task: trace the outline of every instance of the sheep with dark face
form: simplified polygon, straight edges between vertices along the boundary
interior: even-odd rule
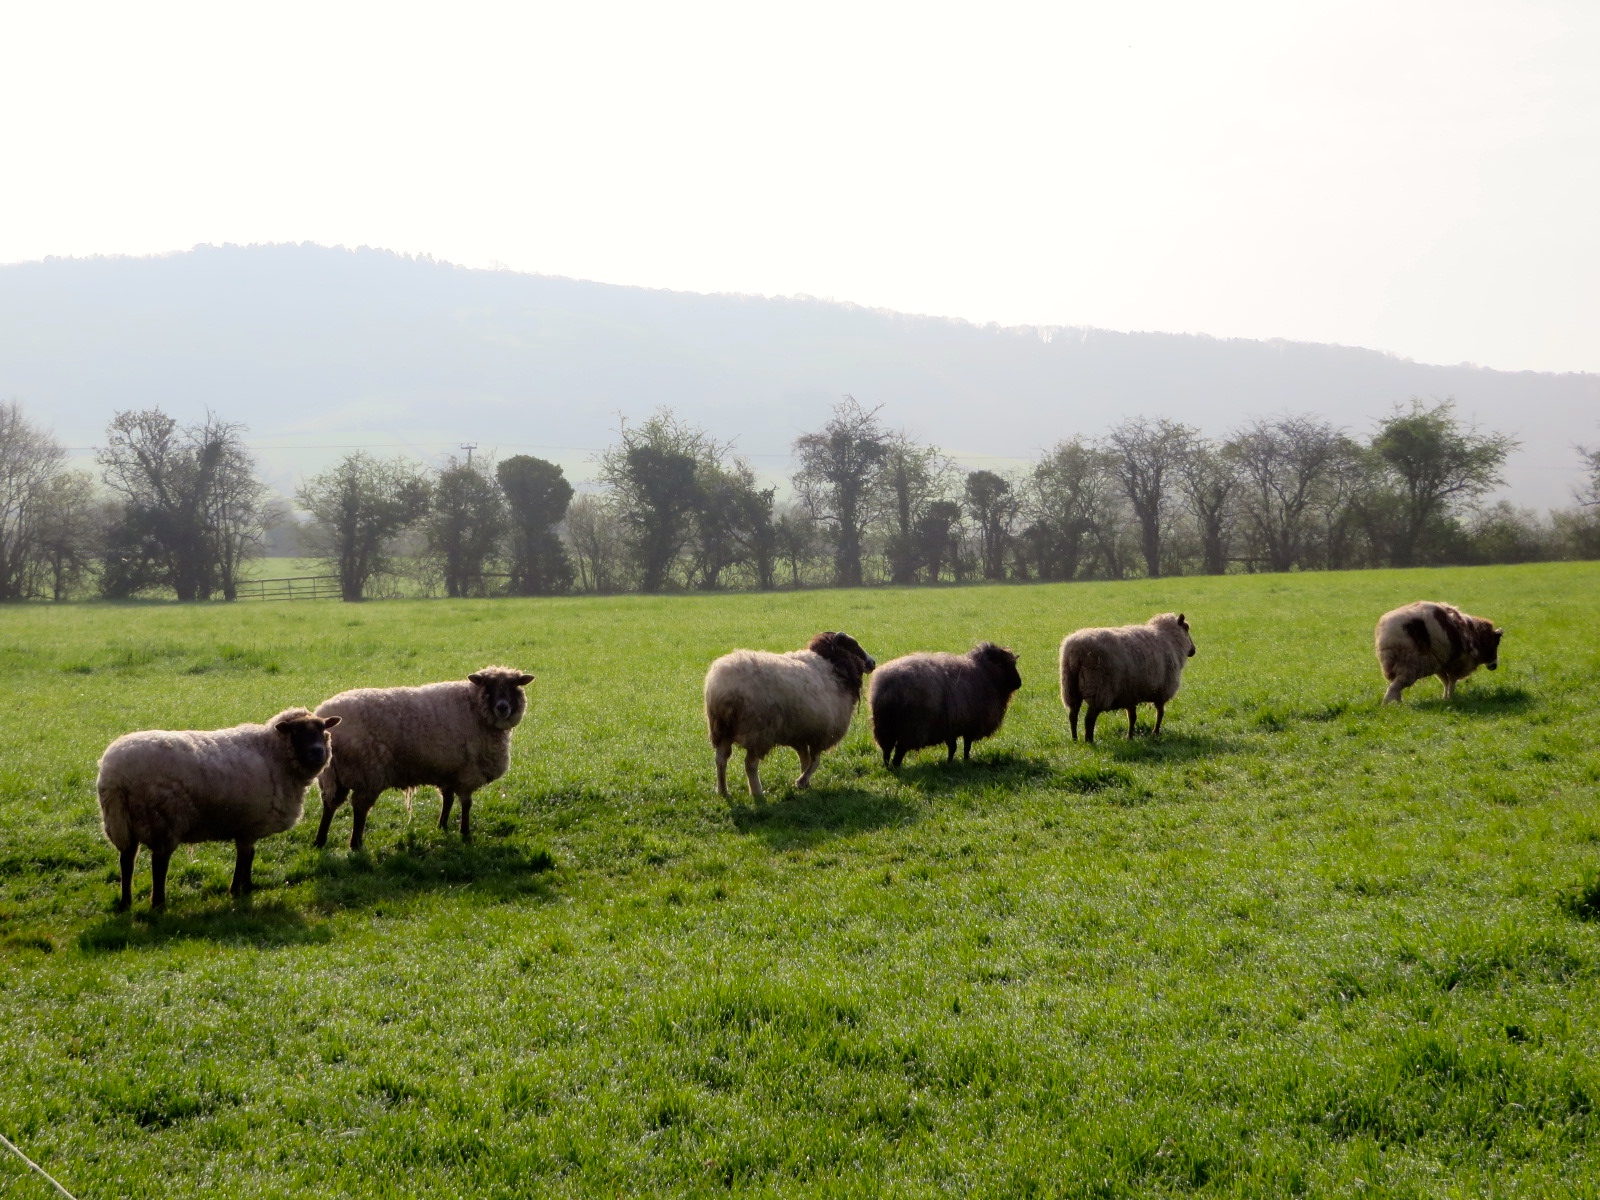
[[[1022,686],[1015,653],[986,641],[965,655],[946,653],[916,653],[892,660],[875,671],[868,693],[874,736],[887,767],[899,768],[907,751],[943,744],[947,749],[947,761],[954,761],[958,739],[963,742],[963,759],[970,759],[971,743],[995,734],[1004,719],[1010,698]]]
[[[847,733],[860,694],[863,675],[872,671],[877,664],[852,636],[842,632],[823,632],[812,638],[806,649],[782,653],[738,649],[717,659],[709,669],[704,683],[705,707],[709,736],[715,749],[718,794],[727,797],[726,767],[734,745],[744,747],[748,790],[755,799],[764,795],[759,776],[759,762],[776,746],[789,746],[798,752],[802,770],[794,786],[806,789],[823,751],[837,745]]]
[[[1486,619],[1471,616],[1450,605],[1432,602],[1415,602],[1382,615],[1375,630],[1375,651],[1388,686],[1382,702],[1400,702],[1404,690],[1422,678],[1437,674],[1442,680],[1446,700],[1452,697],[1456,682],[1474,672],[1480,665],[1493,672],[1498,667],[1498,648],[1504,632]]]
[[[141,731],[116,738],[100,758],[97,788],[105,834],[121,853],[121,908],[131,906],[133,870],[139,845],[150,847],[152,864],[152,908],[164,908],[169,860],[178,844],[232,840],[237,848],[231,891],[235,896],[251,891],[254,848],[259,839],[292,828],[301,816],[305,791],[329,760],[329,731],[341,723],[337,716],[321,718],[300,707],[280,712],[266,724],[246,724],[215,731]]]
[[[1151,702],[1157,711],[1154,732],[1159,735],[1166,705],[1179,690],[1184,665],[1197,652],[1184,614],[1159,614],[1142,625],[1081,629],[1068,636],[1060,646],[1061,700],[1069,711],[1073,739],[1077,741],[1079,709],[1086,705],[1085,739],[1092,744],[1099,713],[1119,709],[1127,710],[1130,738],[1135,734],[1137,705]]]
[[[335,695],[318,706],[317,714],[344,718],[333,740],[333,759],[318,781],[324,809],[314,845],[325,846],[334,813],[349,797],[354,815],[350,849],[362,847],[367,814],[384,790],[436,786],[442,794],[439,828],[446,829],[453,802],[459,795],[461,839],[471,840],[470,816],[473,792],[504,775],[509,766],[511,735],[526,711],[524,688],[535,676],[507,667],[487,667],[464,680],[409,687],[355,689]]]

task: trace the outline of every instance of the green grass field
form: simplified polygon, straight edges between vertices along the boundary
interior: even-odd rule
[[[115,1196],[529,1196],[603,1194],[1477,1196],[1600,1193],[1600,565],[1561,566],[655,599],[25,607],[0,610],[0,1127],[82,1199]],[[219,727],[355,687],[456,678],[494,661],[536,672],[510,775],[478,796],[472,847],[435,829],[436,794],[384,797],[354,858],[345,808],[327,853],[311,848],[315,819],[259,846],[253,903],[230,903],[231,846],[203,846],[174,857],[168,914],[148,913],[148,856],[141,852],[134,912],[114,914],[116,861],[98,826],[94,762],[110,738],[137,727]],[[790,649],[821,628],[846,628],[880,659],[992,637],[1020,651],[1024,686],[1000,735],[951,768],[925,750],[896,779],[879,765],[863,714],[806,793],[792,792],[793,753],[768,759],[766,804],[718,800],[699,702],[707,662],[735,645]],[[1070,743],[1055,688],[1055,645],[1073,627],[1138,620],[1167,608],[1187,611],[1198,648],[1162,737],[1123,741],[1113,713],[1094,748]],[[1387,710],[1370,642],[1378,613],[1415,598],[1446,599],[1505,624],[1500,672],[1471,677],[1448,706],[1433,679]],[[0,1154],[0,1193],[21,1198],[53,1194],[15,1159]]]

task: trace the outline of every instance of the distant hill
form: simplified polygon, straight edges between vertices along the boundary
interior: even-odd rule
[[[114,409],[157,404],[186,419],[206,407],[247,423],[275,484],[287,488],[352,445],[435,457],[465,441],[502,454],[525,451],[560,460],[578,480],[589,474],[588,454],[611,441],[619,412],[636,419],[663,404],[731,439],[765,472],[782,473],[793,436],[818,425],[841,393],[884,407],[886,421],[975,462],[1022,462],[1065,435],[1099,431],[1128,414],[1170,415],[1218,434],[1245,417],[1286,410],[1312,410],[1358,430],[1408,396],[1456,397],[1464,414],[1524,441],[1507,472],[1514,500],[1537,506],[1566,504],[1577,475],[1574,442],[1600,442],[1600,374],[1557,375],[1420,364],[1369,350],[1328,345],[1066,328],[1006,328],[879,311],[831,301],[678,293],[462,267],[380,251],[283,245],[207,248],[153,258],[56,259],[0,267],[0,397],[15,397],[73,447],[95,445]]]

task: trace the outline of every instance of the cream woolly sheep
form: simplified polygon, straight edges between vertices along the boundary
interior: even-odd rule
[[[425,785],[439,788],[442,798],[439,827],[446,830],[453,801],[459,795],[461,839],[470,841],[470,815],[473,792],[505,774],[509,764],[511,733],[526,712],[524,688],[535,676],[507,667],[487,667],[464,680],[409,687],[355,689],[335,695],[318,706],[317,715],[344,718],[333,740],[333,758],[318,780],[324,807],[315,845],[324,848],[334,813],[348,796],[353,810],[352,851],[362,846],[367,813],[384,790]]]
[[[1498,648],[1504,632],[1487,619],[1473,617],[1446,603],[1416,602],[1383,614],[1375,630],[1375,650],[1388,685],[1383,702],[1400,702],[1404,689],[1430,675],[1440,675],[1446,700],[1452,697],[1455,683],[1474,672],[1480,664],[1492,672],[1498,667]]]
[[[727,797],[726,767],[734,745],[746,749],[745,770],[751,797],[764,795],[759,776],[759,762],[776,746],[789,746],[798,752],[802,770],[794,786],[806,789],[823,751],[837,745],[847,733],[860,693],[863,674],[873,671],[875,662],[849,634],[825,631],[812,638],[806,649],[781,654],[740,649],[716,659],[705,676],[705,706],[710,740],[715,748],[718,794]]]
[[[100,759],[97,786],[105,834],[121,854],[121,908],[131,906],[133,868],[140,843],[150,848],[152,863],[152,908],[164,908],[169,858],[177,845],[210,841],[234,841],[237,859],[230,891],[237,896],[249,891],[255,843],[263,837],[290,829],[300,818],[307,787],[329,760],[329,731],[340,723],[339,717],[319,718],[301,707],[280,712],[265,725],[247,724],[216,731],[140,731],[113,740]]]
[[[1089,628],[1076,631],[1062,641],[1060,657],[1062,703],[1069,709],[1073,740],[1077,740],[1079,708],[1087,704],[1086,741],[1093,743],[1096,720],[1102,711],[1127,709],[1130,738],[1134,735],[1138,703],[1153,703],[1156,710],[1155,734],[1160,732],[1165,706],[1179,690],[1184,664],[1196,651],[1184,613],[1155,615],[1146,624],[1107,628]]]

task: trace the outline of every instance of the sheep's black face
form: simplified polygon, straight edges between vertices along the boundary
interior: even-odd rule
[[[853,696],[859,696],[861,677],[875,669],[876,662],[853,637],[846,633],[830,631],[818,634],[812,638],[808,646],[811,651],[830,661],[845,687]]]
[[[341,718],[334,716],[326,718],[308,716],[282,722],[277,725],[278,732],[288,738],[295,762],[309,775],[316,775],[326,766],[331,756],[330,738],[327,731],[340,723]]]
[[[1178,624],[1184,634],[1187,645],[1186,657],[1191,658],[1195,656],[1196,650],[1185,615],[1180,613],[1178,616]]]
[[[989,643],[982,643],[979,648],[979,655],[988,673],[1003,694],[1008,695],[1021,689],[1022,683],[1017,666],[1018,656],[1008,649]]]
[[[1481,636],[1477,651],[1480,662],[1490,671],[1496,670],[1498,665],[1498,648],[1503,635],[1503,629],[1495,628],[1489,625],[1488,631]]]
[[[483,703],[492,725],[499,730],[511,730],[522,720],[526,710],[526,698],[523,689],[535,676],[503,668],[489,668],[469,676],[469,681],[481,690]]]

